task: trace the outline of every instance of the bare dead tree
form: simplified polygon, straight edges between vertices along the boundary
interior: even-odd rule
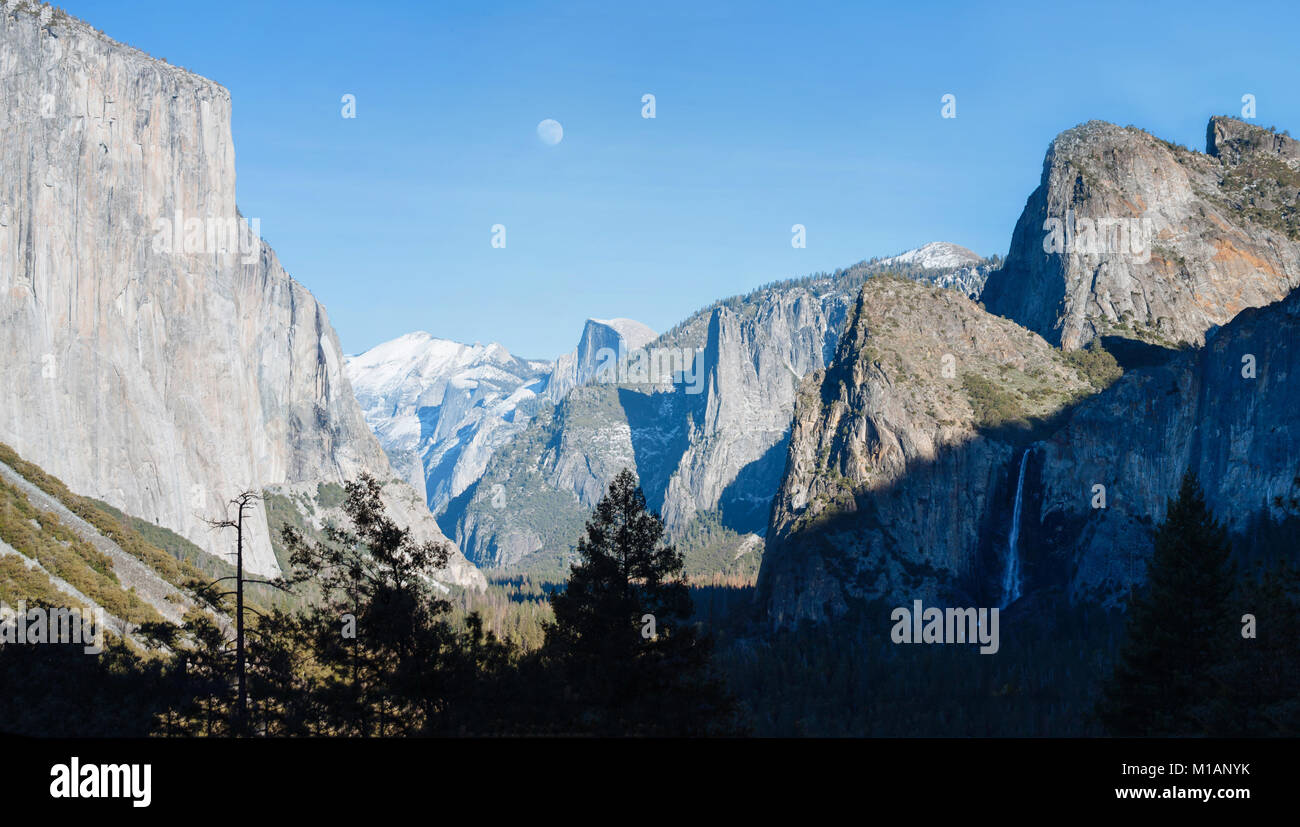
[[[223,598],[232,596],[236,599],[235,616],[235,651],[237,682],[237,703],[235,713],[234,732],[238,737],[247,734],[248,708],[245,633],[245,610],[261,615],[260,611],[245,605],[244,588],[247,583],[260,584],[288,592],[288,583],[282,579],[270,580],[246,577],[244,573],[243,556],[244,521],[247,513],[263,497],[250,490],[244,490],[227,504],[236,508],[235,517],[226,516],[218,520],[204,519],[212,529],[232,529],[236,530],[235,574],[212,581],[206,585],[204,597],[214,605]],[[207,591],[225,580],[235,580],[235,587],[232,591],[216,592]]]

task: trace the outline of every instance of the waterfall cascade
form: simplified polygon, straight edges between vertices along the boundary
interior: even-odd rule
[[[1021,459],[1010,530],[1006,563],[1003,581],[1001,608],[1005,609],[1009,604],[1021,596],[1021,578],[1018,545],[1022,508],[1024,479],[1030,450],[1026,449]]]

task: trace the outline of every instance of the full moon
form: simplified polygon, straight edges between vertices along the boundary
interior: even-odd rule
[[[542,142],[551,146],[557,145],[563,138],[563,129],[561,125],[558,121],[551,119],[547,119],[540,122],[537,127],[537,133]]]

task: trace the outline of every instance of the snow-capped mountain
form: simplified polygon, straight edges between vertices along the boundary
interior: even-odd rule
[[[553,409],[546,405],[516,438],[496,452],[480,480],[440,517],[440,524],[478,565],[522,568],[559,575],[591,509],[619,469],[634,467],[650,507],[663,516],[670,537],[681,547],[689,569],[702,574],[752,572],[756,566],[755,538],[763,533],[783,471],[791,418],[802,377],[826,366],[835,351],[843,325],[864,282],[879,276],[895,276],[978,296],[992,263],[953,245],[940,244],[889,264],[874,260],[828,274],[770,284],[748,294],[724,299],[697,312],[651,343],[649,347],[692,355],[690,376],[669,386],[653,383],[593,383],[566,391]],[[589,359],[595,349],[587,339],[608,331],[592,321],[577,352]],[[939,262],[945,254],[960,267],[932,269],[913,262]]]
[[[366,418],[399,474],[415,486],[435,513],[480,476],[494,449],[522,429],[531,414],[531,402],[545,390],[554,363],[517,358],[499,343],[467,345],[416,331],[346,359],[346,372]]]
[[[877,265],[891,269],[907,269],[914,280],[939,287],[957,290],[973,300],[978,301],[991,272],[995,269],[997,259],[985,259],[965,247],[946,242],[931,242],[920,247],[881,260]]]
[[[902,264],[929,269],[954,269],[978,264],[984,259],[966,247],[946,242],[931,242],[922,246],[882,260],[881,265]]]
[[[689,317],[664,336],[631,319],[588,319],[575,349],[550,362],[515,359],[502,345],[469,346],[419,333],[407,335],[348,360],[347,372],[367,418],[395,467],[419,488],[442,525],[480,566],[558,565],[593,505],[618,469],[635,466],[651,506],[662,513],[674,538],[708,535],[714,552],[763,528],[780,476],[798,378],[826,365],[857,291],[868,277],[891,274],[979,297],[994,262],[957,245],[938,242],[887,259],[864,262],[831,275],[776,284],[744,296],[725,299]],[[603,376],[613,359],[646,347],[681,355],[691,371],[664,383],[629,382],[626,375]]]

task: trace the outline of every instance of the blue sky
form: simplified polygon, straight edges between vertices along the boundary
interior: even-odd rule
[[[223,83],[232,93],[240,207],[260,225],[287,269],[325,304],[347,352],[354,353],[415,329],[466,342],[500,341],[518,355],[549,359],[573,347],[586,317],[632,317],[662,331],[707,303],[771,280],[829,270],[939,239],[1002,255],[1054,134],[1093,117],[1136,126],[1200,150],[1210,114],[1240,114],[1243,93],[1257,96],[1257,122],[1300,132],[1296,9],[1287,3],[975,3],[449,2],[176,2],[172,0],[64,0],[63,7],[115,38]],[[564,139],[553,147],[539,141],[536,124],[549,117],[563,124]],[[791,225],[807,227],[807,248],[791,247]],[[343,94],[356,95],[356,119],[341,117]],[[944,94],[956,95],[957,118],[941,118]],[[642,95],[656,95],[656,118],[642,119]],[[506,248],[491,247],[492,225],[506,225]]]

